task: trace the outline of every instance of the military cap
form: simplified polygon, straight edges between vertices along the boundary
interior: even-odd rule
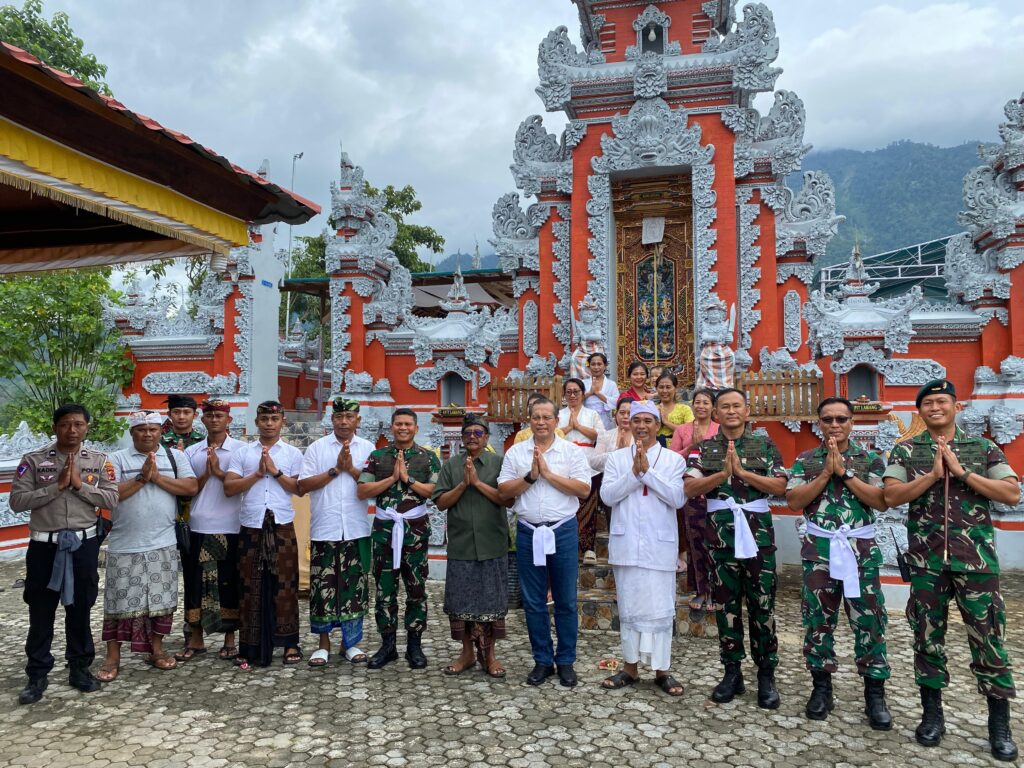
[[[956,397],[955,387],[952,382],[947,379],[935,379],[925,384],[917,393],[915,403],[916,407],[920,408],[922,400],[927,396],[932,395],[950,395],[955,401]]]

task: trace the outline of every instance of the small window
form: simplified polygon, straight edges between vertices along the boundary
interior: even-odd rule
[[[440,383],[441,406],[445,407],[450,405],[461,406],[466,406],[466,383],[457,373],[448,373],[442,379]]]
[[[665,46],[665,30],[664,26],[651,22],[641,30],[640,35],[641,49],[641,53],[645,53],[652,52],[660,55],[664,54]]]
[[[868,365],[861,364],[854,367],[847,375],[847,398],[853,402],[865,395],[869,401],[877,401],[879,393],[878,384],[878,373]]]

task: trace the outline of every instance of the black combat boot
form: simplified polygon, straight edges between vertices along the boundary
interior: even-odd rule
[[[421,633],[408,630],[407,647],[405,656],[411,669],[421,669],[426,668],[428,662],[426,657],[421,648]]]
[[[71,665],[69,673],[69,685],[78,690],[85,693],[89,693],[97,691],[101,689],[101,684],[93,675],[88,666],[80,665]]]
[[[915,732],[915,736],[918,743],[924,746],[932,747],[938,745],[945,731],[941,689],[920,686],[920,694],[923,711],[922,720]]]
[[[821,670],[812,670],[811,674],[813,682],[813,688],[805,709],[806,716],[812,720],[821,721],[825,720],[834,707],[831,673]]]
[[[18,703],[22,705],[32,704],[38,702],[42,697],[44,692],[48,686],[48,679],[46,675],[42,675],[41,677],[30,679],[25,687],[20,693],[18,699]]]
[[[758,688],[757,703],[759,707],[767,709],[777,709],[780,705],[780,696],[775,686],[774,677],[774,668],[769,666],[759,668],[757,677],[758,681]]]
[[[988,703],[988,731],[992,755],[1002,761],[1014,761],[1018,755],[1018,750],[1013,740],[1009,722],[1009,700],[1002,698],[990,697],[986,698]]]
[[[885,699],[884,680],[880,679],[864,678],[865,713],[868,719],[870,727],[874,730],[886,731],[892,729],[892,717],[887,707]]]
[[[726,703],[733,700],[736,695],[743,694],[745,691],[740,662],[729,662],[725,664],[725,672],[722,680],[713,690],[711,696],[712,701],[719,703]]]
[[[378,669],[398,659],[395,641],[395,634],[392,632],[382,636],[381,641],[381,647],[370,658],[367,665],[367,669]]]

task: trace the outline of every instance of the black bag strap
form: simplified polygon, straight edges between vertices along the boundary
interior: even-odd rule
[[[169,460],[175,479],[179,478],[178,477],[177,463],[170,448],[164,444],[161,444]]]

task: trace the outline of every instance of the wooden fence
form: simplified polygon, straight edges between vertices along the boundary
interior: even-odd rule
[[[823,379],[813,372],[795,370],[778,372],[745,372],[736,375],[736,387],[747,392],[751,421],[817,421],[817,406],[823,398]]]
[[[488,417],[491,422],[513,422],[524,423],[528,421],[526,402],[531,393],[538,392],[544,395],[556,403],[561,402],[563,377],[559,376],[526,376],[515,380],[503,379],[491,382],[488,409]]]

